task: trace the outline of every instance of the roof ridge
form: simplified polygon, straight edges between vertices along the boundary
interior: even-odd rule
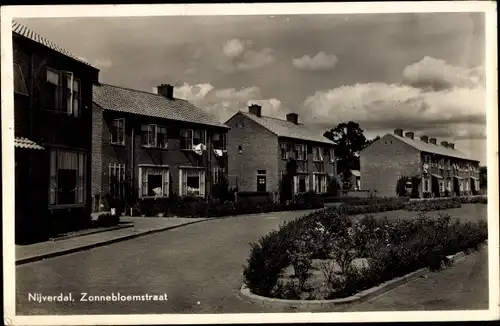
[[[141,90],[131,88],[107,83],[102,83],[101,81],[100,85],[104,85],[116,88],[118,88],[135,92],[146,93],[144,94],[154,95],[159,97],[164,98],[168,100],[171,100],[160,94],[155,93]],[[177,100],[184,101],[189,103],[190,102],[184,99],[173,97],[172,100]]]
[[[259,116],[262,118],[267,118],[277,120],[283,122],[292,123],[290,124],[297,125],[306,126],[306,124],[302,123],[298,123],[296,124],[285,119],[283,119],[275,117],[264,115]],[[242,112],[248,114],[252,114],[252,113],[240,110],[240,112]]]

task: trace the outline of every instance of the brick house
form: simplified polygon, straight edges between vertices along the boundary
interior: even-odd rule
[[[173,193],[183,196],[189,195],[206,198],[210,196],[211,185],[218,183],[227,172],[227,161],[226,148],[228,127],[187,101],[173,97],[174,87],[170,85],[160,85],[156,94],[104,84],[94,86],[92,160],[92,192],[94,199],[94,210],[98,210],[98,204],[103,195],[108,193],[115,198],[123,198],[133,192],[133,197],[146,198],[157,196],[166,197]]]
[[[418,140],[412,132],[407,132],[403,135],[403,129],[396,129],[393,135],[389,133],[360,152],[361,182],[363,188],[375,191],[377,196],[396,196],[396,183],[400,177],[419,177],[421,181],[418,187],[419,197],[440,197],[448,195],[461,195],[474,194],[479,191],[479,161],[468,157],[455,148],[455,144],[442,141],[439,145],[436,138],[430,138],[423,134]],[[408,184],[407,189],[413,188]]]
[[[231,128],[228,134],[228,156],[229,176],[237,176],[237,191],[270,192],[277,198],[281,178],[286,171],[286,162],[291,158],[297,159],[298,167],[298,175],[294,177],[294,193],[313,191],[326,194],[328,186],[328,176],[333,177],[336,173],[336,165],[333,148],[333,143],[314,128],[298,122],[298,115],[294,113],[287,114],[285,119],[278,119],[261,115],[261,106],[254,104],[249,107],[249,112],[239,111],[225,123]]]
[[[92,99],[92,85],[98,81],[99,70],[17,22],[13,22],[14,111],[16,203],[15,209],[16,229],[16,242],[28,242],[41,240],[67,230],[82,228],[90,223],[90,158],[92,123],[91,111]]]

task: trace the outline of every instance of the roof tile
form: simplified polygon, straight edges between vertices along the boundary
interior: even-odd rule
[[[259,124],[270,131],[275,134],[279,137],[286,137],[295,139],[304,140],[323,143],[331,145],[335,145],[332,141],[323,136],[320,130],[316,130],[310,126],[301,123],[297,124],[284,120],[265,116],[257,117],[256,115],[246,112],[240,111],[243,115]]]
[[[98,69],[92,65],[76,55],[61,47],[42,36],[36,33],[25,26],[16,21],[12,21],[12,27],[13,33],[17,34],[47,47],[53,50],[69,57],[91,67]]]
[[[178,121],[182,121],[186,122],[225,128],[229,128],[204,111],[185,100],[175,98],[172,100],[168,99],[162,95],[105,84],[101,84],[93,87],[93,101],[104,110],[123,112]]]
[[[40,150],[44,150],[44,148],[33,141],[23,137],[15,137],[14,142],[14,146],[18,148],[31,149]]]

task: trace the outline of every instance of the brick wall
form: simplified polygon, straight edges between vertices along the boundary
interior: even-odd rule
[[[92,196],[94,199],[96,195],[100,195],[102,191],[102,183],[103,159],[102,154],[103,132],[103,112],[101,108],[94,104],[92,106],[92,143],[91,156],[92,160],[91,164],[92,174]]]
[[[226,123],[231,129],[228,134],[228,168],[230,177],[237,177],[239,191],[257,191],[257,170],[266,170],[266,190],[272,192],[278,192],[279,180],[278,162],[279,156],[278,140],[277,136],[255,122],[247,118],[241,114],[237,114]],[[238,146],[242,146],[242,154],[238,154]]]
[[[396,196],[396,185],[399,176],[409,176],[420,175],[421,171],[420,159],[421,155],[420,151],[388,134],[361,152],[360,159],[361,184],[363,189],[372,191],[376,189],[376,196]]]

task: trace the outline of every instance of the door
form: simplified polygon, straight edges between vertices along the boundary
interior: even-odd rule
[[[266,175],[257,175],[257,191],[260,192],[266,192]]]

